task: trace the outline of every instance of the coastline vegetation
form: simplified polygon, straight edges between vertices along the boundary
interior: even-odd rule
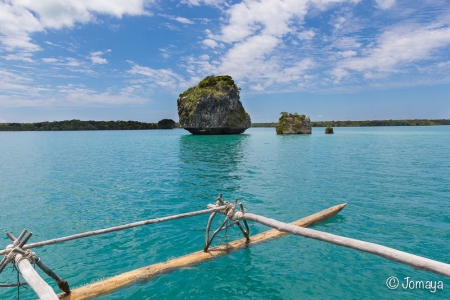
[[[138,130],[161,129],[157,123],[149,123],[133,121],[91,121],[69,120],[64,121],[25,123],[0,123],[0,131],[65,131],[88,130]],[[450,119],[439,119],[433,120],[419,119],[413,120],[379,120],[357,121],[327,121],[311,122],[311,127],[360,127],[383,126],[425,126],[450,125]],[[276,127],[278,123],[274,122],[272,123],[252,123],[252,127]],[[175,128],[179,128],[179,123],[175,123]]]
[[[425,119],[409,119],[405,120],[376,120],[354,121],[321,121],[311,122],[311,127],[328,127],[326,126],[335,127],[362,127],[385,126],[427,126],[446,125],[450,125],[450,119],[437,119],[433,120]],[[271,123],[252,123],[252,127],[276,127],[278,123],[273,122]]]
[[[156,123],[148,123],[133,121],[82,121],[73,119],[75,120],[71,120],[48,122],[24,123],[0,123],[0,131],[67,131],[90,130],[137,130],[160,129],[168,128]]]

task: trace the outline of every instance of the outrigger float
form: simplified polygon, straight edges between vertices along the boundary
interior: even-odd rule
[[[215,204],[209,204],[208,209],[112,227],[30,244],[26,244],[31,237],[31,232],[25,237],[28,230],[24,229],[17,239],[9,232],[5,233],[13,242],[0,252],[4,256],[0,263],[0,274],[9,263],[13,263],[22,275],[26,282],[19,282],[11,284],[0,284],[0,287],[15,287],[27,284],[32,288],[40,299],[44,300],[71,299],[89,299],[108,294],[132,284],[147,281],[164,274],[170,273],[182,268],[198,264],[262,242],[281,237],[289,233],[330,243],[370,253],[411,266],[415,269],[428,271],[445,276],[450,278],[450,264],[440,262],[373,243],[340,236],[306,228],[307,227],[328,220],[338,214],[347,204],[340,204],[301,219],[289,224],[265,217],[247,212],[240,202],[238,211],[238,199],[231,203],[222,199],[220,194]],[[207,223],[204,249],[169,261],[151,265],[124,273],[95,283],[71,290],[67,281],[61,278],[41,261],[37,255],[29,249],[62,242],[113,232],[130,228],[201,215],[212,213]],[[209,248],[214,238],[219,232],[227,229],[234,225],[238,226],[245,238],[211,248]],[[35,264],[57,283],[60,290],[65,292],[57,295],[54,291],[39,275],[32,267],[31,263]],[[247,221],[253,221],[274,228],[274,229],[252,236]],[[210,229],[213,219],[218,213],[226,216],[219,228],[211,234]]]

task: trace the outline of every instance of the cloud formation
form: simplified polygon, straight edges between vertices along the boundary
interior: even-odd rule
[[[188,85],[187,81],[180,75],[169,69],[154,69],[136,64],[131,61],[127,61],[131,64],[131,68],[127,72],[130,74],[135,75],[137,79],[136,79],[131,82],[136,83],[143,83],[151,87],[161,87],[172,90],[177,90],[181,88],[186,88]]]
[[[0,75],[0,92],[11,95],[8,103],[39,103],[25,101],[27,95],[36,99],[54,99],[45,93],[58,85],[57,96],[70,99],[69,104],[79,101],[83,105],[95,103],[143,103],[138,95],[143,92],[166,90],[175,94],[211,74],[230,74],[246,92],[257,94],[304,91],[351,91],[368,87],[450,82],[450,55],[447,50],[450,46],[450,9],[438,1],[421,2],[413,6],[409,0],[379,0],[371,1],[349,0],[256,0],[234,1],[185,0],[175,6],[172,2],[158,2],[158,9],[167,14],[157,14],[155,18],[122,18],[126,16],[149,16],[147,9],[152,2],[143,0],[120,1],[54,0],[38,1],[28,0],[0,1],[0,55],[3,71]],[[110,35],[88,36],[81,28],[89,23],[105,33],[111,27],[119,28]],[[104,90],[105,81],[117,84],[114,90]],[[117,46],[116,36],[122,38],[127,44]],[[80,36],[72,39],[71,30]],[[180,6],[185,17],[178,16]],[[107,101],[107,94],[116,100]],[[20,81],[12,79],[20,74]]]
[[[219,33],[214,34],[207,29],[206,38],[202,41],[203,45],[214,49],[221,45],[225,45],[226,50],[215,64],[199,64],[194,60],[190,60],[198,67],[193,69],[199,72],[206,72],[232,74],[236,79],[249,83],[252,90],[261,92],[270,86],[276,84],[287,85],[294,81],[297,88],[307,85],[311,76],[305,76],[308,70],[314,67],[315,63],[313,58],[295,54],[289,47],[287,43],[289,39],[296,37],[296,44],[313,39],[316,35],[314,29],[305,29],[301,25],[309,11],[313,9],[325,10],[329,5],[341,2],[356,3],[357,1],[336,0],[328,1],[305,1],[301,2],[293,0],[280,1],[264,0],[259,1],[249,0],[232,5],[226,12],[227,19],[225,23],[221,25]]]
[[[95,20],[96,15],[101,14],[120,18],[125,15],[130,15],[132,16],[150,14],[144,9],[149,1],[141,0],[130,0],[125,2],[120,0],[98,0],[94,1],[86,0],[49,0],[43,1],[25,0],[0,1],[0,40],[3,50],[12,52],[16,50],[29,53],[41,50],[41,47],[32,41],[31,34],[38,32],[42,32],[48,29],[54,29],[71,28],[77,23],[85,24]]]
[[[438,23],[433,23],[426,26],[422,24],[414,24],[406,26],[397,26],[384,32],[377,38],[375,43],[366,47],[361,50],[361,55],[350,57],[338,62],[335,71],[339,80],[350,71],[362,72],[367,79],[376,76],[377,73],[380,76],[401,71],[405,65],[415,62],[432,59],[432,52],[450,46],[450,26],[444,26]]]
[[[32,78],[2,69],[0,69],[0,107],[93,107],[114,106],[128,104],[142,104],[152,102],[149,100],[138,96],[132,93],[137,86],[131,86],[127,88],[118,89],[114,87],[109,88],[104,91],[100,91],[87,87],[82,84],[72,84],[49,86],[36,86]]]
[[[187,59],[186,71],[190,74],[229,74],[254,91],[264,92],[290,90],[333,88],[337,85],[347,85],[343,78],[349,78],[349,83],[359,76],[358,82],[365,80],[367,84],[405,71],[412,68],[419,70],[418,65],[447,56],[441,51],[450,46],[449,33],[449,10],[437,10],[437,20],[415,18],[414,9],[406,10],[407,2],[398,7],[395,0],[376,0],[373,6],[381,10],[373,12],[378,15],[383,10],[390,10],[395,21],[391,24],[376,23],[372,24],[355,15],[355,9],[362,4],[357,0],[313,0],[300,2],[293,0],[276,1],[268,0],[246,0],[222,9],[225,16],[218,30],[207,29],[201,43],[211,58],[206,61],[191,55]],[[325,19],[322,24],[310,24],[305,17],[312,16]],[[196,0],[192,5],[201,5]]]
[[[391,8],[395,3],[395,0],[376,0],[376,2],[379,8],[383,9],[383,10]]]
[[[108,63],[107,59],[106,59],[102,57],[101,56],[112,51],[113,50],[109,49],[103,52],[101,51],[91,52],[90,55],[90,60],[91,60],[93,64],[106,64]]]

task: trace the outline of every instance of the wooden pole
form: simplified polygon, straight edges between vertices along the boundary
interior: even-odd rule
[[[31,288],[34,290],[38,297],[42,300],[57,300],[58,298],[53,290],[39,275],[34,269],[28,259],[20,254],[16,254],[15,258],[15,262],[23,277]]]
[[[14,287],[27,285],[27,282],[17,282],[19,283],[7,284],[0,284],[0,287]]]
[[[164,274],[170,273],[182,268],[202,263],[206,261],[220,257],[243,248],[286,235],[287,233],[276,230],[270,230],[250,237],[250,242],[245,238],[231,242],[225,245],[221,245],[210,249],[206,252],[200,251],[178,258],[165,262],[155,264],[118,275],[107,279],[72,290],[70,294],[59,294],[58,298],[68,300],[89,299],[108,294],[132,284],[146,281]],[[341,211],[347,204],[341,204],[309,216],[292,223],[295,226],[310,226],[329,219],[333,217]]]
[[[197,211],[181,214],[165,217],[142,221],[137,222],[99,230],[91,231],[73,235],[40,242],[28,244],[20,248],[25,249],[29,249],[43,246],[67,241],[92,236],[103,234],[136,227],[168,221],[178,219],[200,215],[219,211],[225,209],[224,205],[210,209]],[[0,255],[8,254],[10,250],[6,249],[0,251]],[[31,234],[25,238],[24,242],[28,241]]]
[[[302,228],[281,222],[273,219],[258,215],[249,213],[239,215],[238,211],[236,219],[249,220],[274,228],[280,231],[318,240],[349,248],[350,248],[373,254],[392,260],[412,266],[414,269],[425,270],[448,277],[450,277],[450,264],[444,263],[408,253],[384,246],[373,243],[358,240],[306,228]]]
[[[68,282],[60,277],[52,270],[48,267],[36,256],[36,266],[37,264],[39,268],[56,282],[60,290],[65,292],[66,293],[70,293],[70,288]]]

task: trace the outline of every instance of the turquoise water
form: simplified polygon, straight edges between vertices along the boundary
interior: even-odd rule
[[[313,128],[313,135],[277,136],[273,128],[251,128],[244,135],[226,136],[193,136],[182,130],[51,132],[0,132],[0,229],[18,235],[24,226],[34,232],[33,242],[136,221],[203,209],[221,193],[228,199],[240,198],[249,211],[288,222],[344,202],[349,204],[338,216],[329,221],[313,226],[318,230],[377,243],[437,260],[450,264],[450,126],[434,127],[335,128],[335,135],[323,135],[323,128]],[[174,272],[145,283],[132,286],[99,299],[263,299],[450,299],[450,279],[364,253],[300,237],[289,236],[246,249],[203,264]],[[205,215],[34,249],[42,260],[74,288],[134,269],[184,255],[202,249],[207,216]],[[427,281],[443,281],[444,289],[433,293],[425,289],[387,289],[385,281],[390,276]],[[15,282],[16,275],[9,266],[0,276],[0,283]],[[16,299],[17,289],[0,287],[0,299]],[[240,238],[238,229],[234,227],[216,241]],[[35,299],[34,291],[21,289],[21,299]],[[251,232],[256,233],[266,230],[264,226],[251,223]],[[0,237],[0,248],[4,248],[10,241],[4,235]],[[57,290],[56,285],[48,281]]]

